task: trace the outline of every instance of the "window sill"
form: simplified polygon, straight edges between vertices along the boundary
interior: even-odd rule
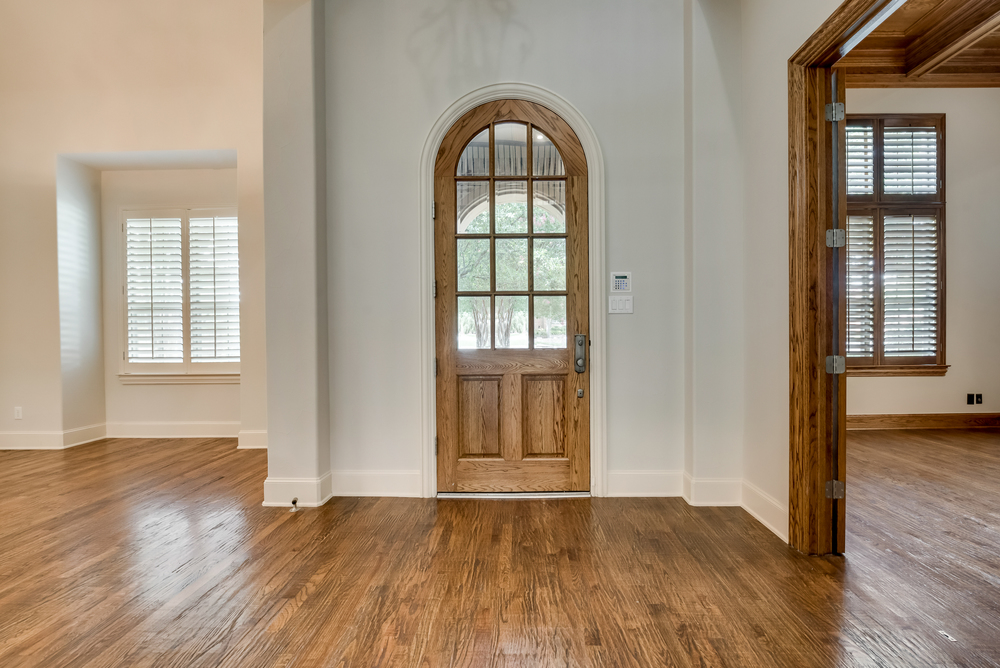
[[[944,376],[950,365],[926,364],[922,365],[889,365],[865,367],[847,367],[846,372],[847,377],[877,377],[900,376]]]
[[[240,373],[222,373],[206,374],[184,373],[119,373],[118,377],[120,382],[125,385],[183,385],[206,384],[240,384]]]

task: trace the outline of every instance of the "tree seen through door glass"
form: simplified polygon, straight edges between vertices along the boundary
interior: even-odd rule
[[[491,348],[491,297],[460,297],[458,299],[458,349],[476,349]]]
[[[457,243],[457,290],[463,292],[481,292],[490,290],[490,239],[471,238],[473,239],[459,239]]]
[[[495,214],[497,234],[522,234],[528,231],[527,181],[496,181],[496,209]]]
[[[566,296],[535,295],[534,300],[534,340],[535,348],[541,349],[550,348],[565,348],[567,343],[566,308]]]
[[[513,348],[525,349],[529,347],[528,330],[528,296],[498,296],[495,298],[496,304],[495,326],[496,338],[496,349]]]
[[[548,239],[541,239],[537,238],[533,240],[534,286],[535,291],[566,291],[566,240],[562,238]]]
[[[496,291],[528,291],[528,240],[524,238],[497,238],[496,242]]]

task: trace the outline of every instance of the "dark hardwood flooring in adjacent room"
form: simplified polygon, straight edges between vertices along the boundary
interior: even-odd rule
[[[260,505],[267,458],[264,451],[237,451],[233,439],[107,440],[61,452],[0,452],[0,667],[29,666],[362,666],[1000,666],[1000,430],[972,431],[850,433],[848,557],[815,558],[797,553],[739,508],[692,508],[680,499],[583,499],[520,501],[336,498],[321,508],[294,512]]]

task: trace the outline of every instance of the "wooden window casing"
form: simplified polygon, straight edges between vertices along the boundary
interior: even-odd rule
[[[948,367],[945,363],[945,118],[943,114],[908,115],[847,115],[847,180],[848,251],[843,254],[848,279],[847,302],[847,374],[852,376],[944,375]],[[934,322],[934,349],[923,355],[904,356],[886,352],[886,249],[885,220],[900,216],[933,219],[936,223],[936,255],[932,263],[936,271],[936,286]],[[910,176],[911,192],[893,192],[886,182],[886,148],[885,134],[899,128],[933,128],[933,134],[923,133],[924,138],[934,137],[936,153],[934,169],[937,174],[921,178]],[[865,303],[858,295],[863,276],[852,272],[852,265],[862,259],[864,251],[860,246],[868,237],[862,225],[852,227],[851,220],[871,218],[872,271],[870,340],[863,339]],[[901,175],[918,170],[904,161],[899,171]],[[863,148],[870,147],[870,161],[863,159]],[[916,320],[911,327],[915,339],[920,326]],[[863,129],[871,126],[870,145]],[[920,261],[914,250],[912,263],[915,267]],[[922,331],[929,332],[925,325]]]

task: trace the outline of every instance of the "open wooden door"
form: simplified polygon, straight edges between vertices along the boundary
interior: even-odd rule
[[[587,167],[582,145],[568,124],[547,108],[521,100],[501,100],[478,106],[456,122],[443,140],[435,166],[435,235],[438,479],[438,492],[509,492],[588,491],[590,482],[589,431],[589,311]]]

